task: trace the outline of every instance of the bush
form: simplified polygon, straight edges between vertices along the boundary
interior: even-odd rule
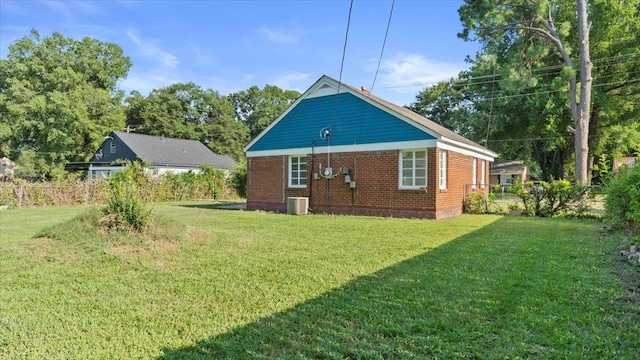
[[[606,217],[616,228],[634,233],[640,233],[640,166],[636,166],[629,168],[623,168],[617,177],[612,179],[606,189],[605,211]]]
[[[488,213],[497,212],[498,207],[495,201],[495,195],[492,193],[488,194],[480,193],[470,193],[466,199],[464,205],[465,212],[469,213],[478,214],[484,214]]]
[[[246,197],[247,177],[247,168],[245,163],[243,165],[235,169],[233,174],[230,180],[230,185],[234,187],[237,193],[241,197]]]
[[[140,232],[144,230],[148,223],[151,212],[143,197],[141,190],[141,184],[148,183],[142,167],[139,163],[133,163],[124,170],[117,173],[110,181],[112,193],[109,199],[105,210],[106,214],[102,221],[103,226],[111,230],[134,230]]]
[[[560,215],[581,216],[585,216],[590,209],[588,204],[589,194],[589,188],[584,186],[572,184],[566,180],[554,180],[550,182],[541,182],[537,184],[530,181],[523,183],[519,181],[515,183],[509,191],[515,195],[521,200],[524,208],[522,211],[523,215],[543,217],[551,217]]]

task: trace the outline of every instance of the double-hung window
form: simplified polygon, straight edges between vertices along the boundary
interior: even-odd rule
[[[447,187],[447,151],[443,150],[441,150],[439,154],[439,189],[446,189]]]
[[[294,188],[305,188],[307,184],[307,160],[306,156],[291,156],[289,159],[289,187]]]
[[[414,189],[425,188],[427,185],[427,150],[414,150],[410,151],[400,151],[400,188],[405,189]]]

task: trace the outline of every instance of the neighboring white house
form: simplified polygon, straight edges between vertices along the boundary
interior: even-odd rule
[[[524,163],[524,161],[518,160],[509,160],[507,161],[497,161],[492,164],[490,171],[490,184],[493,185],[499,184],[500,185],[512,185],[517,180],[525,181],[529,180],[529,173],[528,168]]]

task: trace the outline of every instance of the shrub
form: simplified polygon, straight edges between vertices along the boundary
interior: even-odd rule
[[[606,189],[605,211],[606,217],[614,226],[622,230],[629,231],[633,233],[640,233],[640,165],[634,167],[621,169],[619,175],[611,180]]]
[[[480,193],[472,193],[467,196],[464,205],[465,212],[469,213],[478,214],[484,214],[488,213],[497,212],[498,207],[495,201],[495,195],[492,193],[488,194]]]
[[[234,187],[238,195],[242,197],[246,197],[247,175],[247,168],[245,163],[243,165],[235,169],[233,174],[230,180],[230,185]]]
[[[138,163],[133,163],[126,169],[119,172],[110,180],[111,190],[112,191],[105,210],[106,214],[102,221],[103,226],[111,230],[134,230],[139,232],[144,230],[148,223],[151,211],[144,199],[141,190],[141,185],[147,182],[142,166]]]
[[[522,202],[524,208],[522,212],[523,215],[543,217],[551,217],[559,215],[585,216],[589,209],[588,201],[589,197],[588,187],[572,184],[566,180],[554,180],[550,182],[541,182],[537,184],[530,181],[523,183],[519,181],[515,183],[510,192],[517,196]]]

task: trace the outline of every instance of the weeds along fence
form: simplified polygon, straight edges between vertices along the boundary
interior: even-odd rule
[[[112,193],[111,182],[103,180],[94,180],[88,181],[74,180],[31,183],[25,181],[5,182],[0,184],[0,206],[17,207],[35,207],[58,206],[87,205],[101,205],[106,203]],[[237,192],[233,187],[223,182],[212,183],[185,181],[179,177],[163,177],[147,179],[144,185],[140,187],[141,195],[144,200],[150,202],[201,200],[206,199],[237,198]]]
[[[103,204],[108,193],[107,183],[99,181],[50,182],[45,182],[31,183],[23,181],[0,183],[0,205],[4,205],[10,207],[34,207]]]

